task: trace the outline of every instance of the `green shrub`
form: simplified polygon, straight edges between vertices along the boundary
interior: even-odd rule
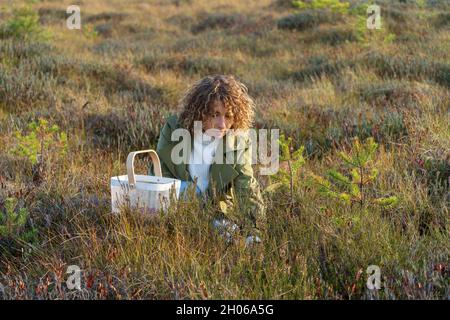
[[[311,0],[307,2],[299,0],[294,0],[293,2],[292,0],[292,4],[295,8],[302,9],[323,9],[330,10],[333,12],[344,14],[347,14],[350,6],[350,2],[342,2],[338,0]]]
[[[349,13],[356,18],[355,35],[362,45],[369,47],[375,43],[390,43],[397,39],[397,35],[403,35],[407,31],[414,30],[415,25],[410,21],[417,17],[411,15],[415,14],[407,11],[410,7],[405,5],[391,2],[387,3],[376,2],[381,8],[381,29],[377,30],[371,30],[367,28],[367,10],[370,4],[375,2],[357,2],[349,8]]]
[[[33,165],[33,181],[36,183],[40,183],[52,168],[55,168],[55,164],[67,153],[67,137],[65,133],[60,131],[59,127],[56,125],[50,125],[47,120],[41,118],[36,121],[31,122],[27,128],[27,132],[24,134],[18,131],[15,134],[15,147],[10,151],[13,155],[18,156],[27,160]]]
[[[1,27],[0,38],[7,38],[11,37],[26,40],[30,39],[35,40],[45,40],[50,37],[50,33],[42,28],[39,23],[39,16],[32,8],[25,7],[18,9],[14,9],[12,13],[12,18],[9,20]]]

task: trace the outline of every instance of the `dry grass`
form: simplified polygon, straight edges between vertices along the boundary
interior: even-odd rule
[[[396,2],[388,8],[387,29],[364,40],[357,39],[357,18],[351,15],[340,17],[336,23],[319,19],[305,25],[312,29],[286,30],[284,18],[296,13],[287,1],[156,1],[148,3],[98,0],[81,5],[83,31],[64,29],[64,12],[70,1],[32,3],[40,28],[52,34],[50,39],[39,39],[37,34],[25,41],[0,32],[0,180],[0,211],[3,216],[7,197],[18,198],[17,210],[24,207],[30,214],[21,232],[38,229],[36,240],[24,243],[19,233],[0,238],[0,282],[5,288],[0,297],[7,299],[142,299],[270,299],[449,299],[449,218],[450,134],[449,119],[450,93],[449,6],[408,6]],[[190,83],[209,73],[233,73],[247,85],[257,104],[257,125],[261,128],[277,128],[293,138],[294,147],[305,146],[306,163],[295,177],[292,197],[288,185],[264,194],[268,207],[268,229],[262,246],[248,249],[240,238],[235,245],[226,246],[209,224],[213,209],[200,207],[198,201],[181,202],[159,219],[144,218],[131,211],[112,217],[109,205],[109,177],[123,173],[126,154],[132,150],[154,147],[166,114],[178,111],[178,99]],[[322,195],[308,180],[309,173],[322,174],[329,169],[343,167],[337,153],[350,147],[352,138],[373,136],[379,144],[377,156],[379,176],[373,189],[381,196],[397,195],[400,204],[393,208],[348,206]],[[69,136],[67,155],[55,154],[51,164],[43,169],[12,153],[16,131],[25,132],[28,124],[41,117],[58,126]],[[67,266],[75,264],[82,268],[82,291],[69,291],[65,283]],[[373,264],[381,267],[383,287],[379,292],[366,289],[366,268]],[[2,12],[0,24],[13,20],[12,10]],[[263,190],[277,177],[259,177]],[[404,15],[417,17],[417,23],[411,24]]]

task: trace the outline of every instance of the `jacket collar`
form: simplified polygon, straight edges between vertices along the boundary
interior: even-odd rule
[[[239,174],[236,170],[234,164],[218,163],[214,162],[211,166],[210,171],[210,182],[208,188],[208,193],[211,195],[214,187],[217,191],[223,191],[230,182],[236,178]],[[171,159],[171,155],[173,148],[182,141],[169,141],[168,145],[158,152],[160,157],[161,161],[165,163],[175,178],[182,180],[192,180],[189,174],[187,161],[180,164],[174,164]],[[226,162],[226,154],[233,152],[233,159],[237,159],[237,151],[240,150],[244,151],[246,147],[245,139],[237,139],[235,134],[227,134],[222,139],[217,150],[222,151],[223,161],[221,162]],[[172,129],[170,133],[177,128],[181,128],[175,117],[170,117],[167,122]],[[187,154],[184,159],[189,159],[191,150],[187,149]],[[220,155],[217,152],[216,157]]]

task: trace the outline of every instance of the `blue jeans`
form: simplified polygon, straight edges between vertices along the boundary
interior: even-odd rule
[[[181,194],[194,182],[190,181],[181,180],[180,194]],[[201,191],[197,184],[196,189],[196,195],[200,195],[201,193]]]

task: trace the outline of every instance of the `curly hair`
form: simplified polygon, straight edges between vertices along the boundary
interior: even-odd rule
[[[253,100],[248,94],[248,89],[244,84],[237,80],[231,75],[213,75],[205,77],[197,82],[191,87],[187,91],[180,101],[180,105],[182,109],[179,119],[181,126],[193,133],[194,121],[201,121],[207,116],[210,111],[210,104],[217,99],[224,103],[226,110],[232,112],[234,119],[232,129],[241,129],[245,130],[251,127],[253,124],[255,104]]]

